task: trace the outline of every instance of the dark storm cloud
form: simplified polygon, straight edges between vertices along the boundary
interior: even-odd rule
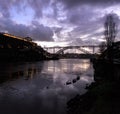
[[[118,0],[57,0],[63,3],[66,7],[66,8],[70,8],[75,7],[79,5],[85,4],[98,5],[104,6],[109,5],[113,4],[111,5],[118,3],[120,3],[120,1]]]
[[[70,33],[72,36],[73,37],[78,36],[76,37],[81,36],[81,37],[85,35],[87,36],[82,39],[90,40],[89,41],[93,39],[93,38],[99,41],[100,41],[101,37],[103,39],[105,39],[104,34],[104,29],[105,31],[104,24],[106,20],[106,15],[104,16],[93,21],[87,21],[87,23],[82,24],[84,25],[80,24],[79,25],[79,26],[73,29]],[[118,30],[116,31],[119,31],[120,29],[119,24],[120,26],[120,21],[119,17],[115,14],[112,14],[114,18],[114,20],[116,24],[116,26]]]
[[[76,40],[73,42],[75,45],[75,42],[79,45],[80,45],[80,42],[77,41],[76,38],[82,39],[82,35],[84,38],[83,38],[85,43],[93,43],[91,42],[98,43],[102,38],[103,40],[104,34],[104,24],[106,17],[105,13],[105,9],[111,7],[111,14],[113,10],[113,12],[116,12],[117,8],[112,10],[112,7],[115,6],[120,3],[120,1],[118,0],[99,0],[60,0],[64,6],[64,10],[66,10],[68,11],[66,15],[67,15],[67,19],[63,21],[68,24],[72,24],[76,26],[73,30],[69,32],[71,39],[75,39]],[[115,19],[114,19],[118,27],[118,29],[120,29],[119,24],[120,20],[118,16],[116,14],[114,15]],[[110,11],[109,10],[106,14],[109,12],[110,14]],[[81,41],[80,39],[81,43],[83,43],[82,41]],[[119,38],[119,33],[118,36]]]
[[[19,37],[19,35],[23,37],[24,36],[26,35],[27,31],[29,31],[28,27],[24,25],[20,24],[17,24],[11,20],[6,18],[0,18],[0,31],[4,32],[5,31],[9,33],[14,35],[18,35]]]
[[[94,37],[92,36],[94,34],[95,35],[94,38],[97,34],[97,33],[94,32],[105,25],[103,25],[104,23],[104,17],[101,17],[99,13],[94,11],[96,9],[91,8],[93,7],[81,5],[81,7],[76,7],[71,9],[70,8],[68,13],[67,11],[66,17],[67,15],[67,19],[63,21],[65,23],[69,25],[70,24],[75,25],[73,26],[77,26],[67,34],[69,38],[68,38],[69,40],[72,39],[70,40],[75,39],[76,41],[76,38],[80,38],[84,35],[87,35],[87,38],[88,36],[90,41],[91,38],[89,37]],[[59,36],[61,36],[61,32],[63,32],[63,29],[61,30],[57,33],[57,36],[61,37]]]
[[[53,32],[51,28],[47,27],[42,24],[37,23],[36,25],[35,22],[31,23],[33,24],[28,26],[23,24],[18,24],[12,20],[11,13],[12,12],[10,12],[13,7],[15,8],[19,15],[19,12],[23,12],[25,8],[29,6],[30,7],[35,11],[35,15],[34,16],[38,18],[38,17],[42,16],[42,8],[46,7],[47,3],[48,5],[50,1],[48,0],[44,0],[44,2],[41,0],[0,0],[0,11],[1,15],[0,20],[0,32],[4,32],[5,31],[11,34],[23,37],[29,36],[33,38],[33,40],[44,41],[53,41]]]
[[[43,8],[47,8],[49,6],[50,2],[50,0],[27,0],[29,7],[30,5],[35,12],[35,17],[36,17],[38,18],[42,16],[42,12]]]
[[[4,18],[0,18],[0,31],[3,32],[7,32],[14,35],[24,37],[28,36],[32,37],[33,40],[44,41],[53,41],[53,32],[49,27],[45,27],[45,26],[39,24],[35,24],[35,21],[33,25],[26,26],[26,25],[21,24],[17,24],[11,20],[9,19]]]
[[[94,37],[100,37],[103,33],[103,31],[99,31],[100,28],[104,27],[104,24],[105,18],[101,12],[102,11],[109,6],[116,5],[116,3],[120,3],[120,1],[118,0],[0,0],[0,12],[3,16],[4,17],[0,17],[0,30],[3,31],[8,31],[9,33],[24,37],[28,35],[29,36],[34,37],[32,38],[36,40],[49,41],[53,41],[53,32],[55,33],[59,40],[61,38],[65,39],[66,38],[66,41],[72,39],[77,38],[77,42],[79,37],[80,39],[82,35],[87,35],[86,39],[91,40],[93,36]],[[29,7],[34,11],[34,15],[33,20],[37,20],[41,23],[40,25],[37,21],[32,21],[31,25],[27,26],[22,24],[17,24],[13,21],[11,16],[10,11],[14,6],[18,13],[24,11],[24,8]],[[40,19],[42,19],[46,21],[46,17],[52,20],[55,20],[57,24],[53,25],[52,25],[52,21],[50,23],[52,26],[56,26],[51,28],[44,25],[39,21]],[[73,27],[74,26],[76,26],[67,33],[63,32],[68,29]],[[52,8],[52,12],[50,12],[49,8]],[[44,14],[44,11],[48,12],[46,13],[48,14]],[[59,27],[57,27],[56,28],[58,23]],[[67,34],[66,36],[64,35]]]
[[[38,18],[42,16],[42,12],[43,8],[47,8],[48,5],[49,7],[50,1],[51,0],[43,0],[45,1],[41,0],[0,0],[0,12],[6,17],[10,17],[10,12],[11,8],[16,7],[16,10],[19,12],[23,11],[24,8],[29,7],[30,7],[34,10],[35,14],[34,16],[37,18]]]
[[[71,34],[77,34],[78,33],[82,35],[88,34],[92,34],[93,33],[98,29],[103,28],[104,24],[104,18],[100,18],[94,21],[87,21],[86,23],[86,21],[80,24],[78,25],[80,26],[78,26],[71,31]]]
[[[58,29],[56,26],[55,31],[55,33],[59,33],[62,29],[62,27],[58,27]]]
[[[57,37],[61,37],[61,33],[63,28],[61,27],[54,27],[52,28]]]
[[[14,5],[19,12],[23,7],[24,7],[26,6],[22,4],[24,4],[24,0],[0,0],[0,11],[3,15],[3,16],[8,18],[9,16],[10,18],[10,10]]]
[[[36,40],[49,41],[53,41],[53,37],[52,39],[53,35],[53,30],[52,32],[51,28],[43,26],[45,25],[40,24],[36,21],[33,21],[32,23],[34,27],[31,31],[31,36],[36,38]]]
[[[82,7],[77,7],[68,11],[70,11],[70,13],[67,13],[67,21],[73,23],[77,25],[80,24],[78,25],[82,24],[82,26],[87,23],[91,22],[93,18],[97,18],[97,15],[101,15],[96,13],[98,12],[93,11],[96,10],[89,6],[80,6]]]

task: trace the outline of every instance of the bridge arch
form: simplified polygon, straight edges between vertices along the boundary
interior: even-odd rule
[[[91,53],[90,52],[86,50],[81,47],[75,47],[69,46],[71,47],[64,47],[57,51],[56,54],[60,54],[64,52],[65,50],[72,49],[77,49],[85,53],[86,54],[93,54]]]

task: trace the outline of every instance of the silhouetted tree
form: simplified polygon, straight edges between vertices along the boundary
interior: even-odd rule
[[[106,20],[104,24],[105,28],[105,36],[108,49],[110,46],[112,46],[112,42],[113,43],[116,36],[117,30],[116,23],[114,19],[115,14],[109,14],[106,16]]]
[[[110,13],[112,14],[108,14],[106,17],[106,20],[104,24],[105,28],[105,34],[107,49],[107,57],[112,63],[113,60],[113,56],[114,58],[113,53],[113,43],[115,39],[117,32],[117,26],[115,18],[116,20],[116,14]]]

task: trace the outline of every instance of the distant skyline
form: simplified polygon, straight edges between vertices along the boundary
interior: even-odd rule
[[[120,31],[119,33],[120,27],[119,25],[120,21],[120,1],[118,0],[0,0],[0,32],[5,32],[22,37],[26,37],[27,36],[32,37],[33,40],[39,44],[43,46],[56,46],[63,45],[61,46],[70,45],[92,44],[99,44],[100,42],[105,40],[104,35],[104,29],[105,15],[109,14],[110,13],[115,13],[116,15],[116,20],[118,27],[118,32],[115,40],[119,40],[120,36]]]

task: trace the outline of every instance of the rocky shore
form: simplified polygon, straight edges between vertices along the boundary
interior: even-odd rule
[[[94,71],[94,80],[96,81],[89,86],[85,88],[89,90],[83,95],[78,95],[69,101],[67,103],[67,113],[70,114],[120,114],[120,75],[120,52],[119,45],[120,47],[120,42],[117,42],[108,49],[105,50],[98,58],[94,59],[92,59]]]
[[[78,95],[74,98],[70,100],[67,104],[68,111],[66,112],[69,114],[120,114],[120,107],[119,109],[120,103],[120,96],[119,98],[120,94],[120,85],[119,83],[111,82],[107,82],[95,83],[97,82],[93,83],[92,82],[91,86],[89,86],[88,92],[86,94],[79,96],[81,95]]]
[[[119,109],[120,103],[120,82],[119,78],[120,74],[119,68],[120,70],[120,65],[118,64],[114,64],[105,60],[98,60],[93,62],[94,66],[93,64],[94,70],[94,76],[95,82],[94,82],[89,86],[88,86],[85,88],[89,90],[83,95],[76,95],[74,98],[67,102],[67,113],[70,114],[120,114],[120,107]]]

